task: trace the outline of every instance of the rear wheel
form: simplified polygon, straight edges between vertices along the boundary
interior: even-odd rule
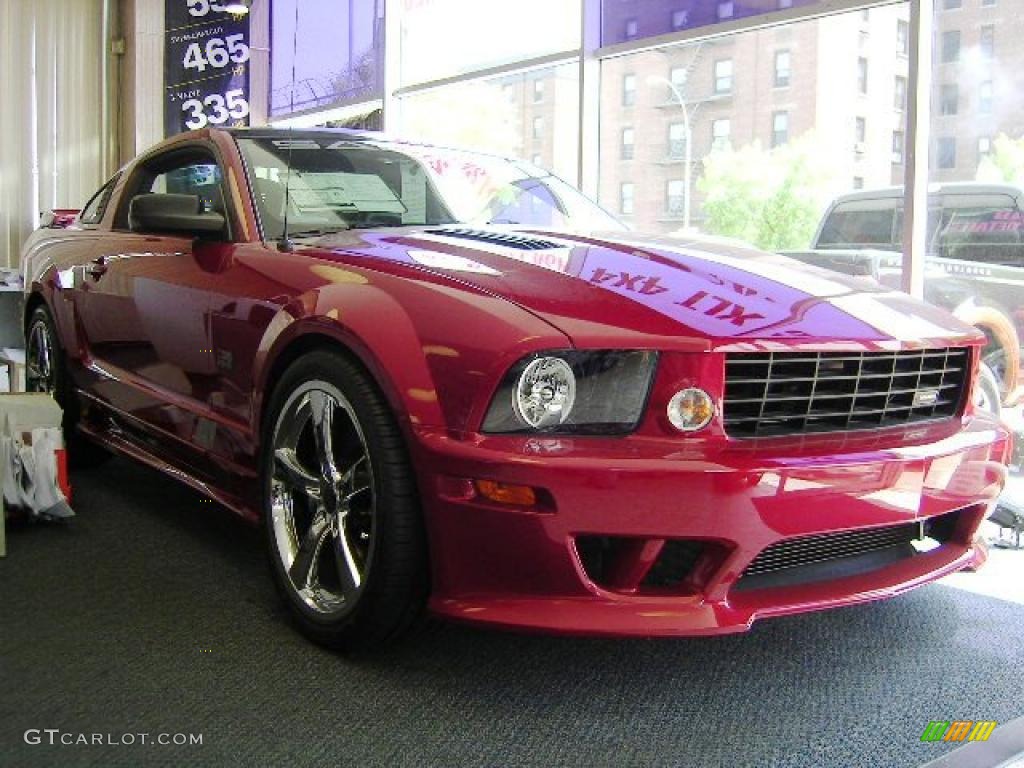
[[[301,358],[286,371],[272,398],[263,449],[264,525],[275,582],[301,631],[318,643],[337,649],[365,649],[393,640],[414,623],[425,603],[429,584],[425,539],[413,474],[401,434],[385,400],[364,371],[344,356],[330,352],[315,352]]]
[[[26,391],[51,394],[63,410],[62,427],[70,465],[79,468],[85,468],[97,465],[110,458],[110,453],[78,433],[77,426],[80,415],[78,400],[66,368],[66,359],[51,315],[45,306],[39,306],[32,313],[26,327]]]

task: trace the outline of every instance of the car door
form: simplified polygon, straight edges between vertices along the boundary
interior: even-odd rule
[[[197,194],[209,208],[224,211],[221,168],[211,147],[200,146],[178,148],[145,160],[129,179],[110,233],[105,237],[88,266],[79,292],[82,330],[98,380],[92,391],[122,418],[121,427],[149,440],[161,452],[188,458],[198,421],[216,384],[217,370],[210,338],[209,307],[209,265],[231,258],[230,223],[221,235],[201,240],[188,236],[145,231],[129,226],[131,203],[138,195],[150,193]]]

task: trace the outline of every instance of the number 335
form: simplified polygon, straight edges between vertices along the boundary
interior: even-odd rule
[[[204,128],[207,124],[220,125],[231,119],[240,120],[249,115],[250,109],[241,89],[236,89],[227,92],[224,96],[217,94],[212,94],[206,97],[201,101],[197,99],[189,99],[182,103],[182,112],[189,112],[189,118],[185,123],[186,128],[193,130]]]

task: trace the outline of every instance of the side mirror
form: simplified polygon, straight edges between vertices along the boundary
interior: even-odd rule
[[[163,233],[199,236],[224,232],[226,222],[225,217],[220,213],[212,211],[204,211],[201,198],[197,195],[158,193],[136,195],[131,201],[129,211],[129,227],[132,232],[149,233]]]

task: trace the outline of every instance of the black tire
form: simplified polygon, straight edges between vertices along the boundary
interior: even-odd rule
[[[998,378],[986,363],[982,362],[979,366],[979,372],[975,395],[975,404],[979,407],[997,417],[1001,417],[1001,393]]]
[[[273,391],[264,421],[261,457],[264,534],[274,582],[299,630],[314,642],[339,651],[371,650],[393,641],[411,628],[422,614],[430,588],[426,538],[412,465],[400,429],[382,393],[360,365],[339,352],[320,350],[302,356],[288,368]],[[324,469],[322,443],[313,408],[329,399],[339,401],[330,407],[331,440],[326,453],[331,456],[335,482],[323,480],[332,474]],[[308,562],[321,563],[313,568],[298,568],[305,543],[317,539],[321,542]],[[292,483],[295,473],[282,468],[282,451],[294,458],[303,479]],[[297,489],[313,481],[321,483],[318,497]],[[345,452],[350,456],[366,455],[346,467]],[[352,485],[337,485],[340,477],[348,477]]]
[[[80,433],[77,428],[81,414],[80,405],[66,365],[66,358],[51,314],[45,305],[40,305],[30,314],[25,330],[27,362],[31,362],[38,338],[37,334],[45,334],[50,349],[50,366],[48,380],[44,382],[30,375],[30,367],[26,373],[26,390],[30,392],[48,391],[62,408],[62,428],[70,467],[80,469],[98,466],[112,457],[110,453]]]

